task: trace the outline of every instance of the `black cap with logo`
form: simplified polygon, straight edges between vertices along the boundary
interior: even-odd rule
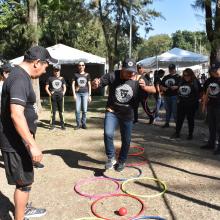
[[[61,70],[61,65],[59,64],[54,64],[53,67],[54,70]]]
[[[122,64],[122,68],[126,70],[126,71],[133,72],[137,73],[137,69],[136,62],[134,59],[130,58],[126,58],[123,62]]]
[[[47,49],[41,46],[33,46],[35,47],[31,47],[28,51],[25,52],[24,56],[24,60],[38,60],[38,59],[42,61],[46,61],[50,63],[58,63],[58,60],[51,57]]]
[[[175,64],[171,64],[167,67],[171,70],[176,69],[176,68]]]

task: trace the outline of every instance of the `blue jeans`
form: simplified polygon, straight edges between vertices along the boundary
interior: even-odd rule
[[[164,104],[166,112],[166,123],[169,123],[170,121],[171,115],[173,115],[173,117],[176,123],[176,119],[177,105],[177,96],[165,96],[164,99]]]
[[[80,118],[81,106],[82,108],[82,116],[81,123],[82,125],[86,125],[86,116],[88,104],[88,93],[76,93],[76,105],[75,109],[76,121],[77,126],[80,126]]]
[[[121,148],[118,160],[121,162],[125,162],[127,158],[128,153],[130,146],[131,138],[131,134],[133,123],[133,121],[126,121],[117,117],[114,113],[108,112],[105,113],[104,126],[104,135],[105,151],[108,158],[109,159],[115,157],[114,137],[114,134],[117,127],[119,124],[121,136],[122,145],[121,143]]]
[[[154,117],[155,118],[159,117],[159,112],[161,108],[162,108],[164,103],[163,104],[163,100],[161,96],[158,96],[156,100],[156,109]]]

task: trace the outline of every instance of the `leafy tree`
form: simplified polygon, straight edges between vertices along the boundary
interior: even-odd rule
[[[138,58],[139,60],[142,59],[160,54],[167,51],[167,50],[171,49],[172,43],[172,38],[165,34],[160,34],[162,35],[156,35],[151,37],[147,40],[144,41],[143,44],[140,45],[138,51]]]
[[[219,61],[220,62],[220,17],[220,0],[194,0],[194,4],[192,5],[195,9],[199,9],[203,11],[205,15],[205,22],[207,37],[210,43],[211,50],[210,55],[210,62],[211,64],[217,61]]]
[[[181,31],[179,30],[172,34],[172,40],[173,42],[172,47],[176,47],[187,50],[197,52],[197,53],[200,52],[205,54],[208,53],[209,47],[209,43],[205,32],[197,32],[185,31],[187,30]]]
[[[150,9],[146,6],[152,4],[153,0],[142,0],[138,1],[126,0],[95,0],[89,5],[94,14],[99,16],[100,21],[103,31],[106,45],[107,49],[107,53],[109,64],[110,69],[113,69],[114,64],[123,58],[128,54],[128,48],[130,28],[130,22],[129,18],[131,6],[132,6],[132,42],[133,48],[136,48],[139,43],[141,42],[141,38],[139,37],[138,30],[140,26],[144,26],[146,32],[152,29],[151,22],[151,18],[160,16],[160,13]]]

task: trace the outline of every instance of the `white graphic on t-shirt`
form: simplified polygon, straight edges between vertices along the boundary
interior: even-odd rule
[[[219,94],[220,90],[220,88],[218,84],[216,83],[211,83],[209,86],[209,95],[212,96],[217,96],[215,95]]]
[[[170,78],[172,79],[168,79],[165,81],[165,85],[168,87],[174,86],[175,84],[175,79]]]
[[[180,86],[179,88],[179,92],[181,96],[187,96],[191,93],[191,89],[190,86],[184,85],[186,86]]]
[[[77,80],[77,82],[80,88],[81,87],[85,87],[87,83],[87,79],[84,77],[79,77]]]
[[[133,92],[132,88],[128,85],[127,84],[123,84],[123,85],[117,87],[115,92],[116,98],[119,102],[124,103],[128,102],[129,101],[130,101],[133,96]]]
[[[61,80],[57,79],[58,80],[54,80],[52,83],[53,88],[58,90],[59,89],[61,88],[62,84]]]

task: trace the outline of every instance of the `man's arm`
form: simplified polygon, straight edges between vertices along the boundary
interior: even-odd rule
[[[92,89],[96,89],[100,87],[104,87],[108,85],[109,85],[109,84],[111,81],[111,76],[113,79],[114,75],[112,73],[110,76],[110,73],[106,73],[108,74],[104,74],[101,78],[95,78],[92,82]]]
[[[49,90],[49,85],[47,84],[46,83],[45,90],[49,96],[51,96],[51,92]]]
[[[16,130],[26,144],[26,146],[30,151],[32,158],[32,160],[36,162],[40,162],[41,161],[43,156],[41,151],[37,145],[32,135],[29,130],[26,119],[24,115],[24,107],[20,105],[14,104],[10,104],[11,116],[14,126]]]
[[[145,81],[142,79],[139,80],[139,85],[143,91],[144,89],[145,92],[152,93],[156,93],[156,91],[155,86],[150,86],[146,85]]]
[[[73,80],[72,83],[72,89],[73,95],[73,99],[76,100],[76,96],[75,87],[75,80]]]
[[[63,84],[63,95],[65,95],[66,91],[66,84]]]

